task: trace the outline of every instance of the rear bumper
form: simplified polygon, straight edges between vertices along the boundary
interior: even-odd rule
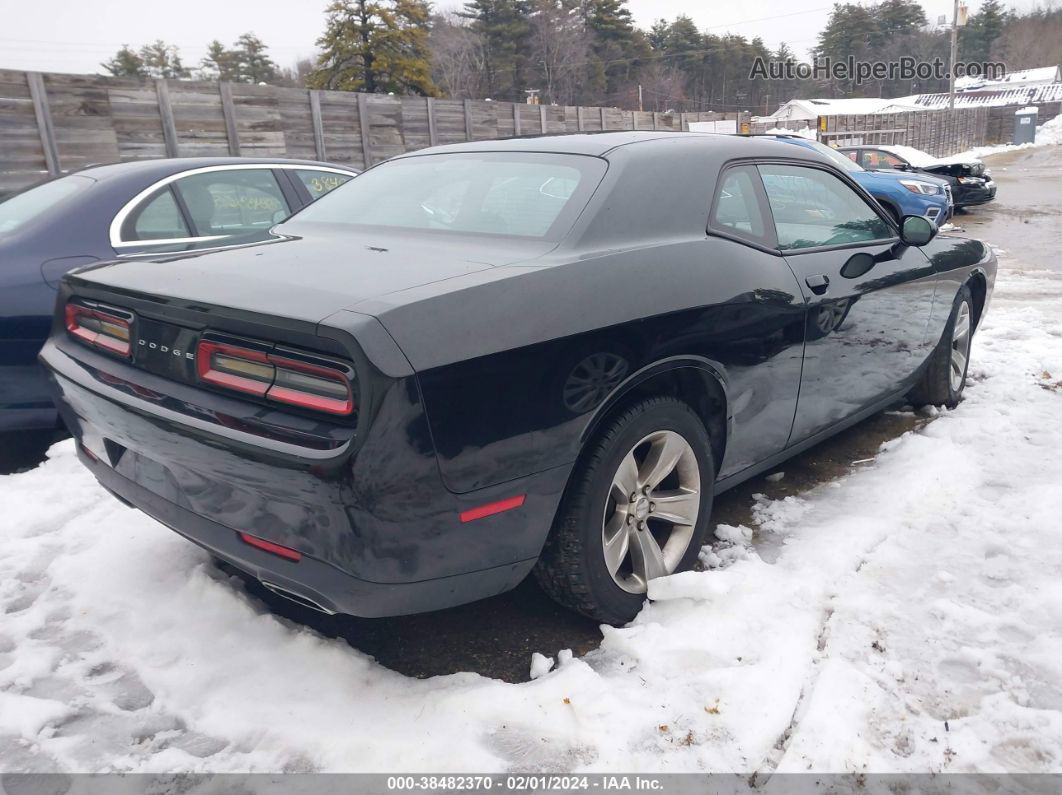
[[[255,437],[247,430],[256,421],[280,419],[256,406],[240,417],[240,401],[169,382],[59,337],[47,343],[41,356],[60,415],[77,442],[80,458],[105,488],[210,552],[267,584],[327,611],[375,618],[440,609],[494,595],[515,586],[529,572],[543,545],[570,468],[557,468],[466,494],[451,494],[441,481],[433,447],[415,432],[426,426],[414,382],[399,379],[388,391],[363,439],[351,440],[336,449],[299,448],[288,436],[277,439]],[[526,495],[521,508],[462,523],[461,512],[516,495]],[[252,547],[240,539],[241,532],[299,551],[301,560],[291,561]],[[324,432],[308,423],[302,431]]]
[[[377,583],[358,579],[325,562],[304,555],[298,562],[283,559],[242,542],[233,530],[185,509],[120,475],[107,464],[86,454],[79,444],[78,457],[108,491],[223,560],[290,598],[329,613],[341,613],[371,618],[410,614],[445,608],[502,593],[517,586],[533,568],[536,558],[476,572],[411,583]]]

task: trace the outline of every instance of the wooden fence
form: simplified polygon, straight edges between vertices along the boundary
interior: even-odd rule
[[[365,167],[397,154],[437,144],[504,137],[606,130],[688,130],[690,122],[737,120],[739,129],[749,130],[749,113],[653,113],[602,107],[544,106],[498,102],[408,97],[229,83],[130,79],[0,70],[0,196],[44,178],[95,164],[156,157],[243,156],[309,158]],[[828,143],[907,144],[938,156],[1012,140],[1014,106],[826,117],[818,138]],[[1041,121],[1058,113],[1058,102],[1041,109]],[[752,132],[764,132],[769,125],[753,124]]]
[[[836,115],[821,117],[815,122],[782,122],[776,125],[757,122],[752,125],[753,132],[763,132],[771,126],[795,131],[809,127],[816,129],[818,140],[834,145],[907,145],[938,156],[953,154],[978,146],[1010,141],[1012,132],[997,125],[994,135],[1004,137],[998,140],[991,137],[989,124],[990,114],[988,108],[964,108],[953,110],[931,110],[896,113]],[[1012,117],[1014,107],[1008,110]]]
[[[437,144],[504,137],[606,130],[684,130],[692,122],[734,119],[748,123],[749,113],[653,113],[601,107],[570,107],[382,95],[230,83],[155,80],[147,81],[90,76],[0,70],[0,195],[53,175],[95,164],[156,157],[235,156],[310,158],[364,167],[400,153]]]
[[[820,122],[820,139],[826,143],[840,145],[879,144],[902,144],[922,150],[936,156],[945,156],[986,144],[988,113],[987,108],[969,108],[967,109],[919,111],[895,113],[835,116],[826,117],[826,129],[822,131]]]

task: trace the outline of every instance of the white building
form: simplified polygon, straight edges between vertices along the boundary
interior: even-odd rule
[[[877,98],[849,98],[845,99],[797,99],[791,100],[782,105],[770,116],[756,117],[753,121],[769,123],[800,121],[814,122],[819,116],[863,114],[886,112],[896,112],[922,109],[913,104],[908,105],[905,98],[901,100]]]

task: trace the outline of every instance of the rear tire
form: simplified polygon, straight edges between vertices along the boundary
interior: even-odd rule
[[[685,403],[669,396],[640,401],[612,417],[581,454],[534,572],[537,580],[552,598],[575,611],[607,624],[624,624],[636,616],[644,601],[648,580],[690,568],[695,563],[707,531],[714,487],[715,471],[709,436],[697,414]]]
[[[968,286],[963,284],[956,296],[951,313],[941,338],[933,352],[920,379],[907,397],[914,406],[931,405],[944,405],[950,408],[956,407],[961,399],[967,373],[973,334],[975,329],[972,296]]]

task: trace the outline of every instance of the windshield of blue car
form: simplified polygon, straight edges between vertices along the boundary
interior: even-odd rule
[[[14,195],[0,203],[0,235],[11,233],[38,217],[73,194],[87,188],[96,181],[91,178],[79,175],[71,175],[52,180]]]
[[[290,219],[292,229],[310,223],[376,227],[390,227],[441,232],[556,240],[567,232],[606,171],[606,163],[600,158],[578,155],[511,152],[437,154],[400,158],[370,169],[317,201]]]

